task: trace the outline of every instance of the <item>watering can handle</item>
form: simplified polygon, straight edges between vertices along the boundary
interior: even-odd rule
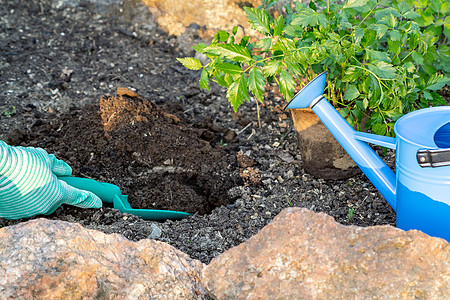
[[[450,148],[446,148],[448,149],[426,149],[418,150],[417,154],[417,158],[418,164],[422,167],[436,167],[449,166],[450,164]]]

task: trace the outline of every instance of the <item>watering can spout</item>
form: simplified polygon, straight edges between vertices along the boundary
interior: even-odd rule
[[[395,174],[382,160],[367,143],[371,143],[395,149],[396,143],[394,138],[380,136],[373,134],[359,132],[355,131],[331,104],[326,99],[323,95],[326,81],[326,73],[324,72],[316,77],[304,87],[301,91],[296,94],[286,107],[287,109],[311,108],[313,111],[369,179],[396,212],[396,178]]]

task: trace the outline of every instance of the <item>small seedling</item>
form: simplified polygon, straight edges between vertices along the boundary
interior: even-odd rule
[[[4,111],[4,115],[8,118],[9,118],[17,113],[16,106],[12,106],[11,108]]]
[[[348,210],[347,219],[347,223],[350,223],[354,215],[355,209],[353,208],[349,208]]]

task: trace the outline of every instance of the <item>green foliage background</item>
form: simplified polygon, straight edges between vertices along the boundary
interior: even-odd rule
[[[450,62],[449,40],[450,36],[450,2],[446,0],[349,0],[344,2],[316,0],[305,4],[299,2],[285,6],[285,13],[277,17],[271,16],[268,11],[278,0],[264,0],[263,4],[257,8],[244,7],[250,25],[265,37],[253,42],[248,36],[238,39],[236,35],[238,27],[234,27],[232,32],[218,31],[210,45],[200,44],[193,48],[211,59],[205,66],[197,59],[190,57],[177,59],[186,67],[193,70],[201,70],[200,87],[209,89],[209,81],[212,80],[227,88],[227,97],[235,112],[244,101],[255,99],[263,103],[265,87],[270,83],[275,82],[284,98],[290,101],[294,92],[302,87],[302,82],[312,79],[318,73],[327,71],[327,97],[351,125],[359,126],[365,115],[365,127],[375,133],[392,136],[394,122],[405,113],[421,108],[447,104],[438,92],[449,82]]]

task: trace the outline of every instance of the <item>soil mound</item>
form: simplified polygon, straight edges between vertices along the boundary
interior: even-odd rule
[[[124,89],[118,89],[118,96],[104,96],[96,103],[80,109],[74,109],[57,119],[40,120],[33,125],[33,130],[22,136],[23,144],[43,148],[69,163],[74,170],[74,175],[91,178],[115,184],[121,188],[123,194],[129,195],[129,202],[133,208],[143,208],[173,210],[204,214],[215,208],[229,203],[226,191],[240,182],[240,178],[235,155],[225,152],[215,141],[220,134],[214,126],[210,127],[196,128],[181,118],[167,112],[152,102]]]

